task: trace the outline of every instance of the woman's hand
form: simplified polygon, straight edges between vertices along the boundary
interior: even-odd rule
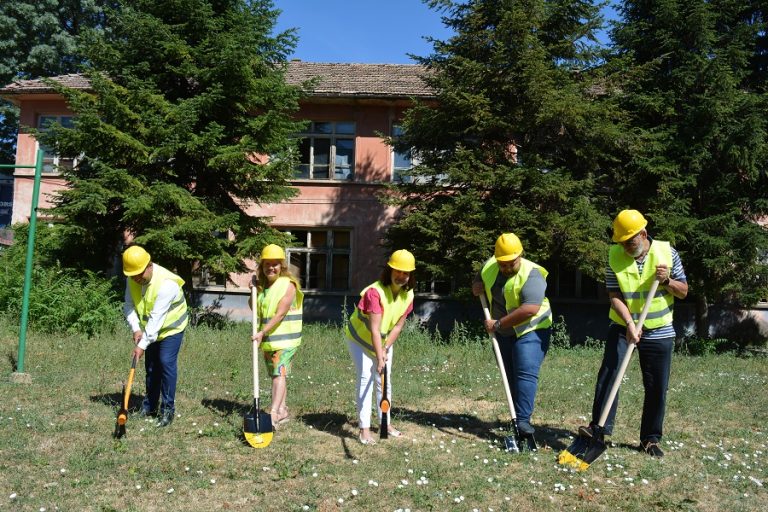
[[[260,331],[258,332],[252,336],[252,341],[254,341],[255,342],[257,346],[261,343],[264,337],[264,331]]]

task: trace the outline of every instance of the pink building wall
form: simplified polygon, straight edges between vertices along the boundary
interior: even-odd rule
[[[350,263],[350,292],[354,294],[378,277],[386,256],[381,244],[383,233],[396,214],[396,208],[381,205],[376,194],[382,190],[382,183],[390,182],[392,171],[392,149],[385,144],[380,134],[390,135],[392,123],[402,115],[403,107],[392,102],[354,100],[353,102],[303,104],[297,118],[318,121],[355,122],[356,127],[354,181],[314,180],[294,180],[293,185],[300,191],[294,199],[278,204],[253,205],[247,211],[253,215],[271,217],[271,224],[282,229],[316,228],[320,227],[348,229],[352,231]],[[22,129],[18,141],[16,158],[19,164],[34,164],[37,142],[26,127],[36,127],[40,115],[72,115],[63,99],[54,95],[36,95],[16,98],[21,110]],[[13,222],[28,222],[32,196],[34,169],[17,169],[15,173]],[[67,182],[55,175],[43,174],[39,208],[50,207],[52,195],[65,186]],[[247,291],[248,275],[231,275],[232,282],[225,287],[231,291]]]

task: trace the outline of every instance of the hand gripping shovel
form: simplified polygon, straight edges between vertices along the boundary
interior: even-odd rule
[[[137,359],[135,355],[133,357],[128,379],[123,391],[124,397],[123,402],[123,406],[118,413],[113,437],[118,439],[124,437],[126,434],[126,430],[125,426],[128,416],[128,409],[132,383],[134,378]]]
[[[508,436],[504,438],[505,448],[508,452],[518,453],[522,450],[528,450],[532,451],[538,449],[533,434],[525,435],[521,434],[518,427],[515,409],[506,373],[504,364],[495,334],[491,333],[490,335],[498,366],[500,371],[505,392],[511,416],[511,429],[514,435]],[[485,295],[479,295],[485,318],[487,320],[491,319]]]
[[[253,377],[254,398],[253,409],[244,416],[244,436],[249,445],[255,448],[263,448],[269,445],[273,437],[273,427],[270,415],[260,410],[258,345],[252,341]],[[258,331],[258,296],[256,287],[251,288],[252,322],[252,334],[255,335]]]
[[[607,447],[604,438],[605,434],[604,427],[626,370],[636,345],[632,343],[628,347],[601,413],[598,424],[592,427],[592,436],[580,434],[570,446],[559,454],[558,463],[562,465],[568,465],[575,468],[579,471],[584,471],[598,458],[606,451]],[[651,302],[655,296],[659,282],[654,280],[648,293],[642,312],[636,323],[636,328],[641,328],[649,310]]]
[[[380,403],[380,407],[382,414],[380,424],[380,439],[388,439],[389,435],[388,419],[388,415],[390,408],[390,403],[387,391],[387,366],[385,363],[381,380],[382,380],[382,398]]]

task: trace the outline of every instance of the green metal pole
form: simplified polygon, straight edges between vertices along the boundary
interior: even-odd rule
[[[29,304],[31,287],[37,215],[37,211],[41,178],[43,163],[44,150],[38,149],[36,157],[34,182],[31,205],[31,213],[29,223],[26,258],[25,273],[22,302],[21,319],[18,354],[17,373],[24,373],[24,363],[26,339],[29,313]]]

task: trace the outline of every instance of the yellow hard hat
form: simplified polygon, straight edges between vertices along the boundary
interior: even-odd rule
[[[627,209],[620,212],[615,219],[613,223],[613,236],[612,238],[614,242],[623,242],[631,238],[646,227],[647,221],[639,211]]]
[[[495,250],[494,255],[497,261],[512,261],[521,255],[523,251],[522,245],[518,237],[512,233],[504,233],[497,238],[495,245]]]
[[[285,253],[282,247],[275,244],[269,244],[262,249],[261,256],[261,260],[285,260]]]
[[[408,250],[401,249],[393,252],[388,261],[388,266],[396,270],[407,272],[411,272],[415,270],[415,257]]]
[[[150,254],[143,248],[137,245],[134,245],[125,250],[122,256],[123,266],[123,274],[129,277],[140,274],[145,270],[151,259]]]

